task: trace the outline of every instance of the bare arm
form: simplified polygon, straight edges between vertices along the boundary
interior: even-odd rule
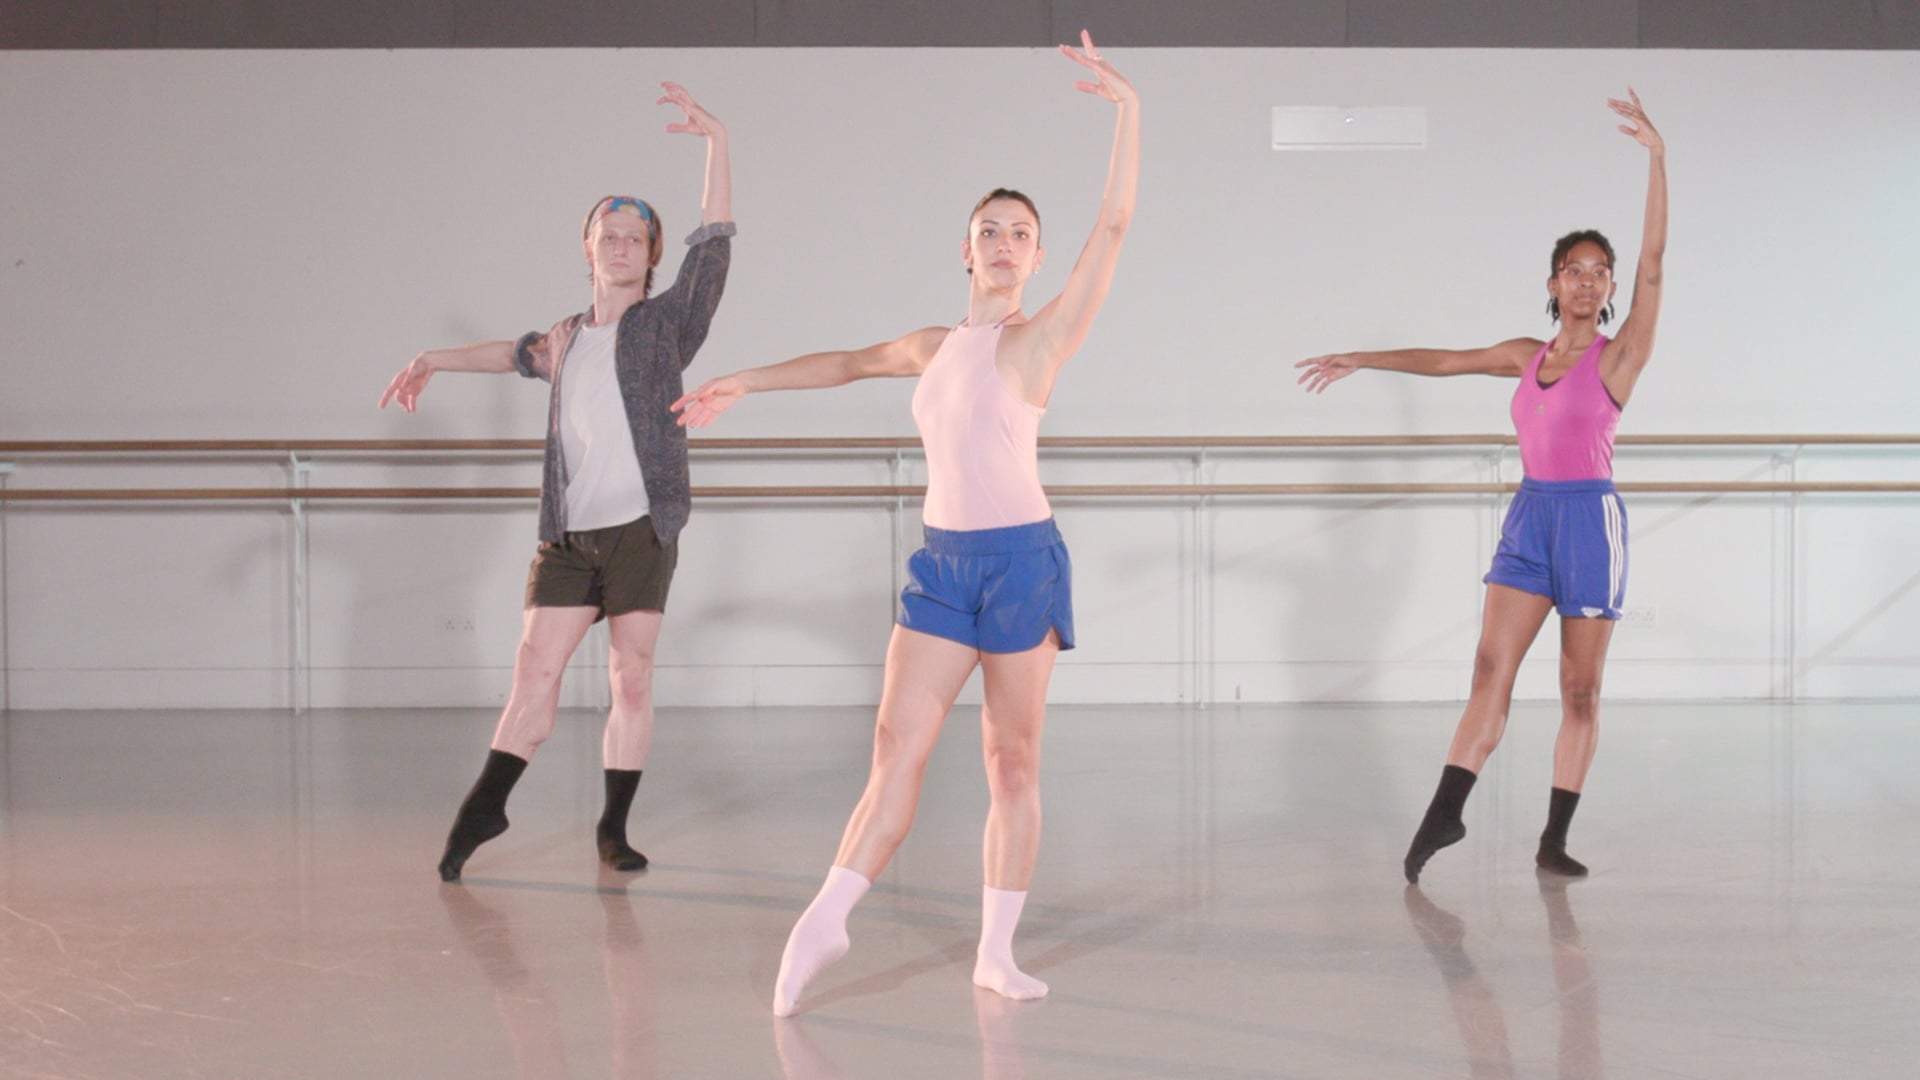
[[[727,135],[724,125],[695,101],[684,87],[672,82],[662,82],[665,95],[656,103],[677,105],[685,112],[685,122],[668,124],[666,131],[704,136],[709,141],[702,206],[704,226],[732,220],[730,163]]]
[[[1041,382],[1050,386],[1054,373],[1079,349],[1108,293],[1124,238],[1134,212],[1139,173],[1140,103],[1137,92],[1097,50],[1089,34],[1083,30],[1081,50],[1063,45],[1060,51],[1095,74],[1096,80],[1076,82],[1076,88],[1118,105],[1108,176],[1094,228],[1060,293],[1030,320]]]
[[[1629,88],[1630,101],[1609,99],[1610,108],[1633,123],[1620,125],[1619,129],[1649,149],[1649,174],[1642,242],[1629,313],[1601,361],[1602,380],[1616,401],[1625,405],[1639,376],[1651,356],[1663,292],[1664,276],[1663,262],[1667,239],[1668,203],[1664,139],[1651,124],[1635,92]]]
[[[445,349],[427,351],[419,354],[395,376],[380,398],[379,407],[383,408],[393,400],[408,413],[416,411],[418,398],[433,373],[441,370],[498,373],[508,373],[515,370],[513,358],[515,341],[486,341]]]
[[[803,355],[780,363],[745,370],[710,380],[676,400],[669,408],[680,414],[678,422],[688,428],[704,427],[750,392],[834,387],[865,378],[914,376],[922,373],[947,333],[946,327],[929,327],[892,341],[850,351],[830,351]]]
[[[1471,374],[1517,377],[1523,373],[1527,364],[1544,343],[1537,338],[1515,338],[1482,349],[1466,350],[1411,349],[1334,354],[1298,361],[1296,368],[1305,369],[1297,381],[1310,392],[1323,392],[1327,386],[1362,367],[1435,377]]]

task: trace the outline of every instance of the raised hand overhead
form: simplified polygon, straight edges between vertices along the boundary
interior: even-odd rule
[[[1079,81],[1075,83],[1076,88],[1115,103],[1138,100],[1137,94],[1131,84],[1099,53],[1088,32],[1083,29],[1081,37],[1082,44],[1079,49],[1064,44],[1058,47],[1064,55],[1092,71],[1097,77],[1095,81]]]
[[[725,133],[722,123],[703,107],[698,104],[686,88],[674,82],[662,82],[663,96],[658,99],[656,104],[677,106],[685,113],[685,121],[676,123],[669,123],[666,128],[667,132],[690,134],[706,137]]]
[[[1118,110],[1107,179],[1094,228],[1059,294],[1032,317],[1027,326],[1014,328],[1008,357],[1019,376],[1027,398],[1037,404],[1047,400],[1058,368],[1074,355],[1084,341],[1109,291],[1121,247],[1134,213],[1139,171],[1140,127],[1140,98],[1131,83],[1100,53],[1088,32],[1081,32],[1082,47],[1060,46],[1061,53],[1094,74],[1095,79],[1078,81],[1075,88],[1118,105]]]
[[[1608,105],[1615,112],[1633,123],[1619,125],[1618,130],[1632,137],[1642,145],[1655,152],[1665,152],[1665,142],[1648,117],[1636,92],[1629,86],[1629,100],[1609,98]]]
[[[666,125],[667,132],[700,136],[708,139],[708,157],[702,204],[702,222],[708,224],[732,220],[730,166],[727,132],[722,122],[698,103],[683,85],[665,81],[661,85],[664,94],[655,103],[676,106],[684,115],[683,121]]]
[[[1636,92],[1630,87],[1628,100],[1608,99],[1609,109],[1629,121],[1617,127],[1649,151],[1649,173],[1641,248],[1636,269],[1630,309],[1616,337],[1601,359],[1602,374],[1609,390],[1619,404],[1627,404],[1640,374],[1651,357],[1663,297],[1664,261],[1668,227],[1668,203],[1665,141],[1648,116]]]

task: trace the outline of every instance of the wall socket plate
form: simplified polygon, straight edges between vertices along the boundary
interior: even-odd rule
[[[1277,151],[1306,150],[1412,150],[1427,146],[1427,118],[1424,106],[1273,106],[1271,110],[1271,147]]]
[[[1658,621],[1658,608],[1654,605],[1646,604],[1624,606],[1620,622],[1623,626],[1640,627],[1655,627]]]

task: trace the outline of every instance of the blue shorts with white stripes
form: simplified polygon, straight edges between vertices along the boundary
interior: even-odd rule
[[[1508,510],[1492,566],[1483,581],[1550,598],[1561,617],[1621,618],[1628,568],[1626,511],[1610,479],[1553,482],[1524,479]]]

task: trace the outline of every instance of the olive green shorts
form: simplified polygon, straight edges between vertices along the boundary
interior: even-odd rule
[[[525,607],[597,607],[604,618],[634,611],[663,611],[677,561],[677,542],[662,546],[648,515],[627,524],[580,532],[567,532],[562,543],[542,542],[529,570]]]

